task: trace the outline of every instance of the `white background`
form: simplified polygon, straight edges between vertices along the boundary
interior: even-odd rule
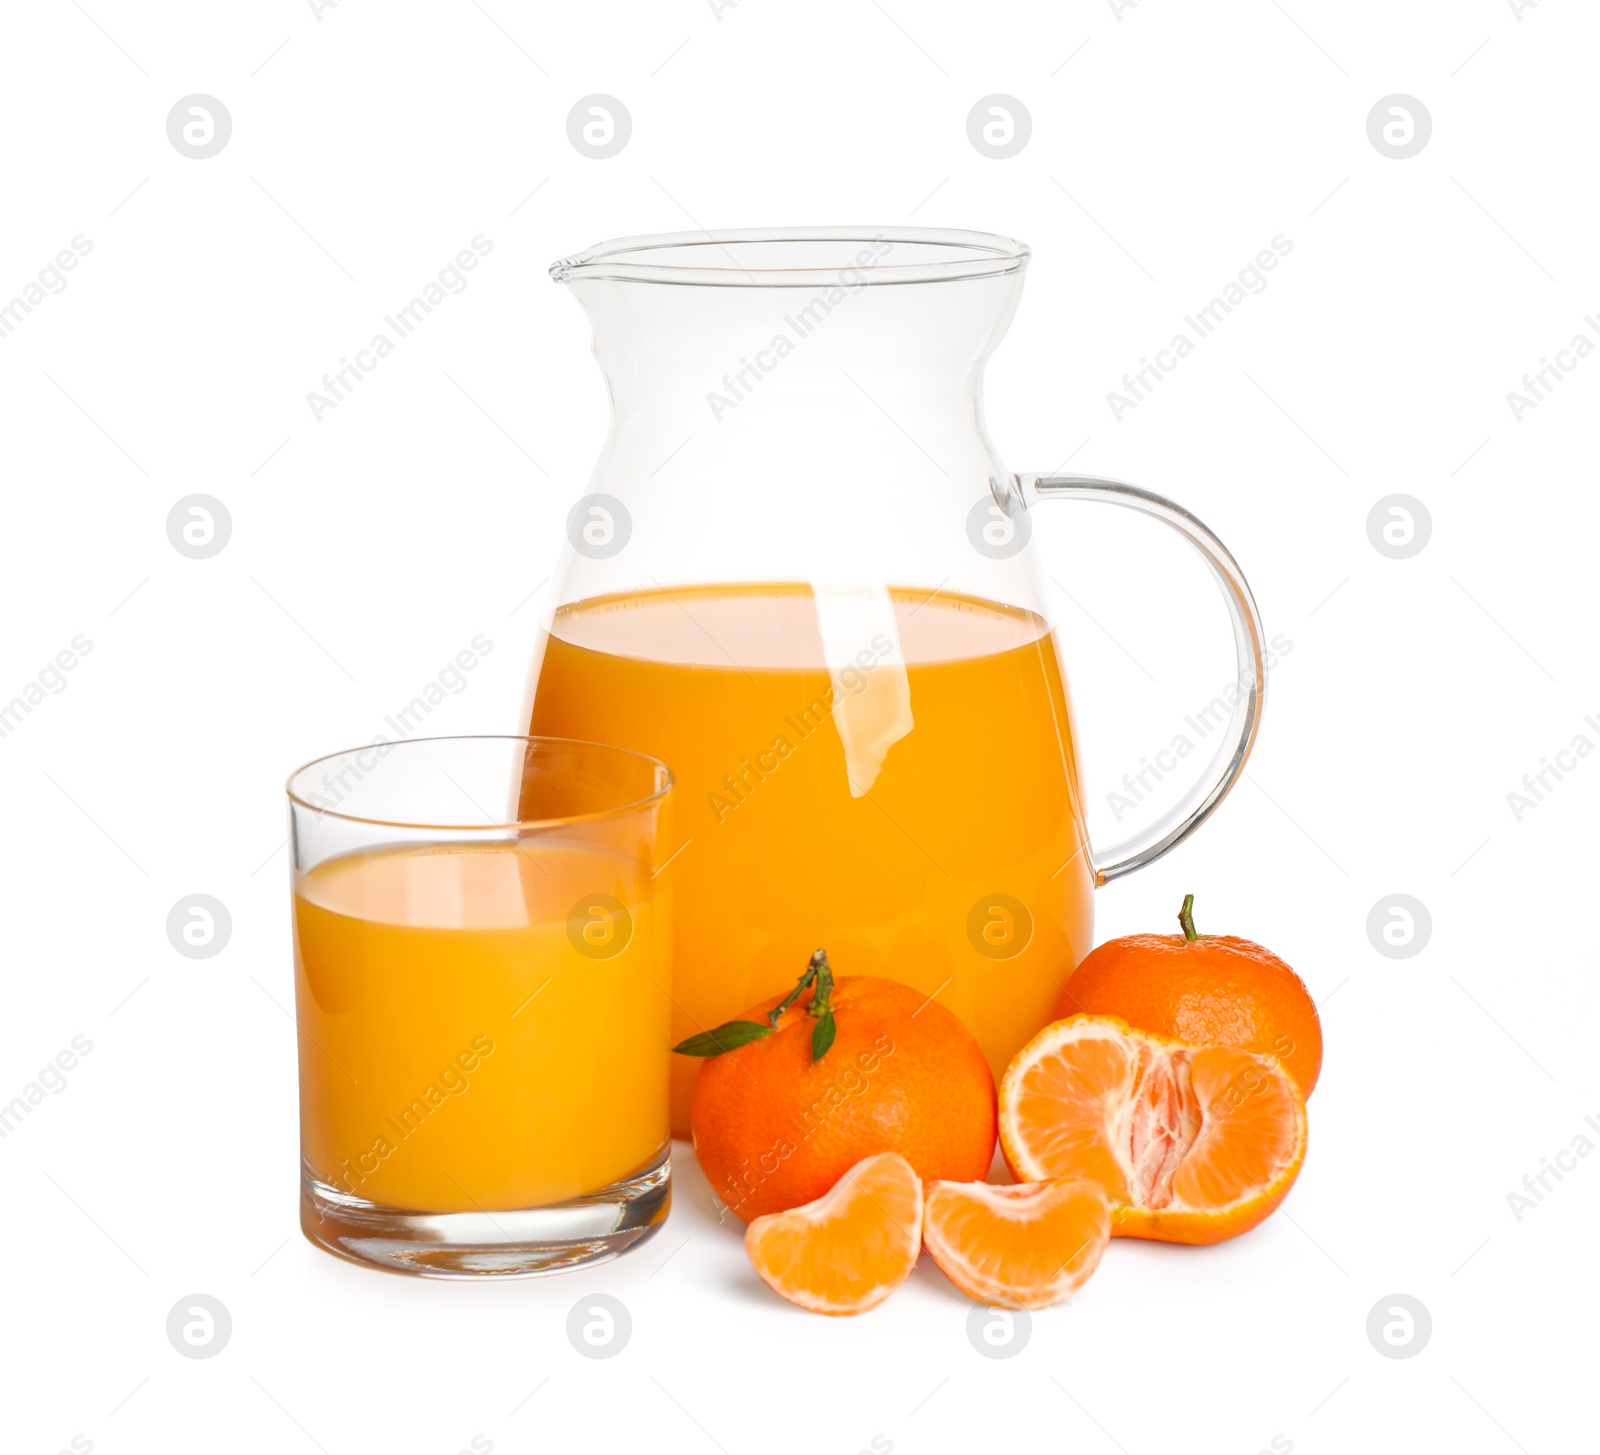
[[[1,743],[7,1004],[0,1020],[0,1100],[80,1034],[94,1049],[0,1145],[7,1264],[0,1445],[52,1453],[81,1433],[98,1451],[455,1452],[481,1434],[498,1450],[663,1448],[691,1451],[971,1450],[1006,1441],[1095,1452],[1252,1451],[1567,1450],[1588,1437],[1600,1156],[1583,1160],[1518,1220],[1506,1197],[1598,1115],[1593,830],[1600,760],[1588,757],[1518,822],[1505,796],[1600,713],[1594,650],[1593,358],[1518,423],[1505,395],[1600,309],[1593,203],[1595,14],[1575,0],[1188,4],[741,0],[538,7],[515,0],[219,4],[55,0],[6,12],[0,300],[20,290],[80,233],[94,249],[0,344],[4,510],[0,699],[10,700],[79,632],[94,649]],[[430,731],[514,730],[543,583],[603,435],[605,400],[581,313],[544,274],[550,260],[619,233],[806,222],[960,225],[1022,236],[1035,250],[1022,308],[988,375],[988,424],[1011,467],[1116,474],[1181,498],[1227,540],[1250,576],[1269,630],[1289,638],[1248,775],[1209,826],[1167,861],[1098,895],[1100,936],[1167,927],[1183,891],[1198,893],[1201,929],[1256,937],[1293,962],[1322,1002],[1327,1053],[1304,1174],[1283,1210],[1254,1234],[1210,1251],[1118,1242],[1073,1304],[1036,1317],[1029,1346],[1009,1361],[982,1359],[966,1339],[968,1304],[927,1264],[883,1309],[856,1321],[819,1320],[766,1293],[683,1148],[672,1220],[638,1255],[570,1279],[463,1288],[346,1267],[300,1239],[282,777],[295,763],[372,735],[480,631],[494,648]],[[1100,840],[1120,834],[1104,795],[1227,679],[1221,610],[1193,558],[1144,522],[1085,507],[1041,513],[1039,547],[1052,561]],[[319,424],[305,395],[479,232],[495,245],[470,282]],[[1295,245],[1269,282],[1119,424],[1105,394],[1280,232]],[[607,1363],[581,1359],[564,1334],[573,1302],[605,1290],[630,1308],[632,1342]],[[168,1309],[199,1290],[230,1309],[232,1341],[212,1360],[180,1359],[164,1335]],[[229,906],[233,938],[215,959],[180,958],[163,931],[170,906],[201,891]],[[167,511],[195,491],[226,502],[234,533],[221,555],[190,561],[167,543]],[[634,118],[630,145],[600,162],[568,143],[567,110],[591,91],[620,97]],[[967,111],[994,91],[1022,99],[1035,129],[1019,156],[996,162],[967,142]],[[1416,1358],[1382,1359],[1365,1335],[1369,1308],[1397,1291],[1426,1304],[1434,1332]],[[166,113],[194,91],[221,98],[234,119],[230,144],[201,162],[168,144]],[[1426,103],[1434,135],[1409,161],[1380,156],[1365,131],[1375,101],[1401,91]],[[1368,910],[1397,891],[1427,904],[1433,937],[1413,959],[1383,958],[1366,936]],[[1368,510],[1397,491],[1425,502],[1433,535],[1420,555],[1393,561],[1368,543]]]

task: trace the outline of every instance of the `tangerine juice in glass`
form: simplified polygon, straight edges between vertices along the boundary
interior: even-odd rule
[[[781,583],[662,588],[591,598],[558,607],[534,665],[530,732],[603,739],[667,760],[676,780],[663,856],[673,892],[674,1040],[721,1023],[766,997],[786,992],[814,949],[824,945],[838,973],[885,975],[936,996],[978,1036],[998,1080],[1015,1051],[1051,1018],[1066,977],[1092,943],[1092,877],[1077,783],[1070,706],[1051,628],[1037,613],[968,595],[893,588],[866,595]],[[673,1058],[673,1128],[684,1135],[696,1061]]]
[[[325,761],[299,772],[293,905],[300,1058],[303,1224],[312,1240],[358,1260],[446,1274],[538,1272],[622,1250],[665,1215],[670,975],[666,896],[653,865],[654,822],[669,779],[660,763],[599,745],[492,738],[415,740]]]

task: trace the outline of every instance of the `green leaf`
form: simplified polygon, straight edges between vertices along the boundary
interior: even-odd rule
[[[735,1019],[709,1031],[691,1036],[672,1048],[674,1053],[697,1057],[712,1057],[738,1048],[772,1034],[772,1027],[759,1022]]]
[[[811,1054],[813,1063],[822,1059],[834,1042],[836,1029],[834,1013],[830,1007],[818,1018],[812,1034]]]

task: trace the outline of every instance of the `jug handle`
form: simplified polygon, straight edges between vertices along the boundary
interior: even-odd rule
[[[1264,698],[1263,626],[1249,586],[1234,557],[1212,531],[1183,507],[1153,492],[1126,483],[1091,476],[1025,474],[1014,477],[1023,504],[1049,499],[1086,500],[1123,506],[1157,518],[1187,539],[1204,559],[1221,588],[1232,622],[1237,666],[1237,695],[1227,736],[1202,777],[1173,808],[1152,825],[1101,854],[1088,848],[1096,884],[1100,886],[1153,862],[1187,838],[1212,813],[1240,776],[1258,733]]]

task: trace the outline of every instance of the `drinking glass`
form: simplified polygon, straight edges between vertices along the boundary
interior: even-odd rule
[[[649,1236],[666,1216],[670,1199],[668,1095],[670,1030],[669,902],[656,874],[657,825],[672,777],[659,760],[618,748],[559,738],[488,736],[385,741],[312,761],[289,778],[302,1161],[301,1227],[311,1242],[358,1263],[441,1277],[533,1275],[610,1259]]]

